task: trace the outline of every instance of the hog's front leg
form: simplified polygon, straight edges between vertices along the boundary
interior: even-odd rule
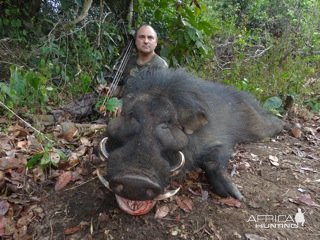
[[[226,170],[228,162],[232,154],[231,148],[221,145],[209,147],[201,157],[201,168],[205,171],[206,175],[214,193],[215,193],[222,197],[233,197],[240,200],[245,199],[236,186],[231,180]]]

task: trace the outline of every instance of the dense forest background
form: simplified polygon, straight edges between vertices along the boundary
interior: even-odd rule
[[[77,98],[87,92],[91,92],[94,87],[111,79],[123,50],[128,44],[136,27],[143,23],[150,23],[159,33],[159,46],[157,50],[169,63],[170,67],[183,67],[203,78],[232,85],[239,89],[249,91],[258,97],[266,107],[278,114],[282,113],[288,99],[299,105],[313,111],[320,111],[320,3],[316,0],[187,0],[121,0],[117,1],[99,0],[0,0],[0,102],[21,114],[45,112],[55,107]],[[0,108],[0,113],[8,113],[5,108]]]

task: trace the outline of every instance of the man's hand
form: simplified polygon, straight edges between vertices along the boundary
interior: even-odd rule
[[[122,106],[120,106],[116,108],[115,111],[109,112],[108,113],[108,117],[113,118],[119,117],[121,114],[122,110]]]

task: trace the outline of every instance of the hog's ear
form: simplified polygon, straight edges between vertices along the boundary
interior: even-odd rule
[[[201,94],[198,93],[197,88],[190,90],[188,86],[184,85],[179,91],[172,92],[170,96],[172,102],[175,108],[177,114],[177,118],[185,133],[187,134],[191,134],[195,131],[204,126],[208,123],[208,115],[207,113],[209,108],[206,104],[206,101]],[[178,89],[174,87],[170,89]]]
[[[183,131],[187,134],[191,134],[198,129],[202,127],[208,123],[208,119],[206,113],[203,111],[195,111],[188,109],[190,110],[183,110],[178,111],[178,117],[179,121],[183,128]]]

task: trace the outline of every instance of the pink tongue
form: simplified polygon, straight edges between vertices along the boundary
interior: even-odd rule
[[[157,201],[152,200],[140,201],[130,200],[116,195],[116,199],[119,206],[122,210],[131,215],[142,215],[147,213],[155,206],[156,202]]]

